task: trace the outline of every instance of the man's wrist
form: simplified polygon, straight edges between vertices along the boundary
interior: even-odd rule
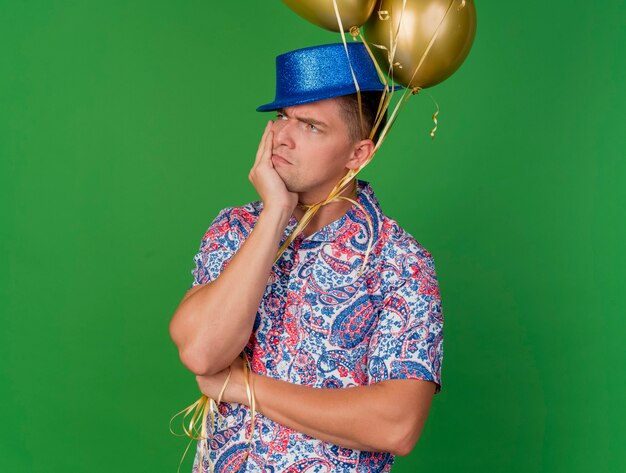
[[[264,206],[259,217],[260,219],[272,221],[276,225],[282,226],[284,228],[286,227],[293,213],[293,209],[287,206],[283,206],[277,205],[272,207]]]
[[[257,375],[251,372],[248,373],[248,382],[247,384],[242,371],[241,376],[237,381],[236,386],[234,386],[234,402],[236,402],[250,407],[252,399],[249,397],[248,392],[250,393],[250,396],[255,396],[254,391],[254,387]],[[247,386],[249,387],[249,392],[247,387]]]

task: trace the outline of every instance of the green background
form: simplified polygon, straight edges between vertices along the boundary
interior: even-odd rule
[[[246,177],[267,115],[255,113],[255,107],[274,98],[274,56],[292,49],[341,39],[300,19],[279,1],[0,1],[0,447],[0,472],[174,472],[187,442],[168,433],[169,417],[198,398],[194,378],[181,366],[166,327],[190,282],[193,259],[205,230],[220,209],[258,198]],[[435,141],[428,136],[434,106],[425,94],[411,99],[381,151],[360,176],[372,183],[384,211],[412,233],[435,256],[446,322],[443,392],[436,397],[423,435],[411,456],[397,459],[395,472],[626,472],[624,314],[626,174],[625,155],[626,5],[624,1],[532,2],[479,2],[477,35],[470,56],[453,77],[429,91],[442,107]],[[189,471],[191,452],[182,471]]]

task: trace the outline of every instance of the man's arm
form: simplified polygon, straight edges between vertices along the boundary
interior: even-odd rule
[[[271,160],[273,142],[272,123],[268,122],[257,152],[255,163],[248,176],[265,204],[253,230],[218,278],[212,282],[189,289],[176,310],[170,324],[170,334],[178,348],[181,360],[186,367],[197,375],[217,373],[227,367],[241,352],[249,340],[257,311],[266,288],[267,282],[282,236],[297,202],[297,194],[288,191],[284,183],[273,167]]]
[[[424,427],[435,391],[436,383],[417,379],[394,379],[367,386],[333,389],[304,386],[251,373],[251,382],[255,395],[257,411],[276,422],[315,438],[351,449],[389,452],[395,455],[408,455],[415,445]],[[222,401],[249,404],[244,383],[241,360],[237,359],[230,367],[231,377]],[[229,370],[224,371],[212,376],[198,376],[197,381],[202,392],[216,400]]]

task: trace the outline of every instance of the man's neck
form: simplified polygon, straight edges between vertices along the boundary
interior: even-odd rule
[[[342,199],[327,204],[320,207],[303,231],[305,237],[308,237],[329,224],[341,218],[350,208],[353,203]],[[339,194],[353,200],[357,200],[356,179]],[[307,210],[305,206],[298,205],[294,210],[293,215],[299,222]]]

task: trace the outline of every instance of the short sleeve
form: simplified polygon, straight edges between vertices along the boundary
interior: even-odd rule
[[[378,320],[371,337],[368,352],[368,371],[370,384],[390,379],[421,379],[437,383],[435,394],[441,391],[441,368],[443,357],[443,317],[440,294],[433,259],[429,253],[422,249],[403,258],[401,267],[397,269],[400,276],[397,283],[384,297]]]
[[[241,244],[236,233],[231,230],[231,218],[232,208],[227,208],[220,211],[208,228],[202,239],[199,250],[194,257],[195,266],[192,270],[193,281],[190,287],[211,282],[216,279],[226,266],[228,262],[236,252]]]

